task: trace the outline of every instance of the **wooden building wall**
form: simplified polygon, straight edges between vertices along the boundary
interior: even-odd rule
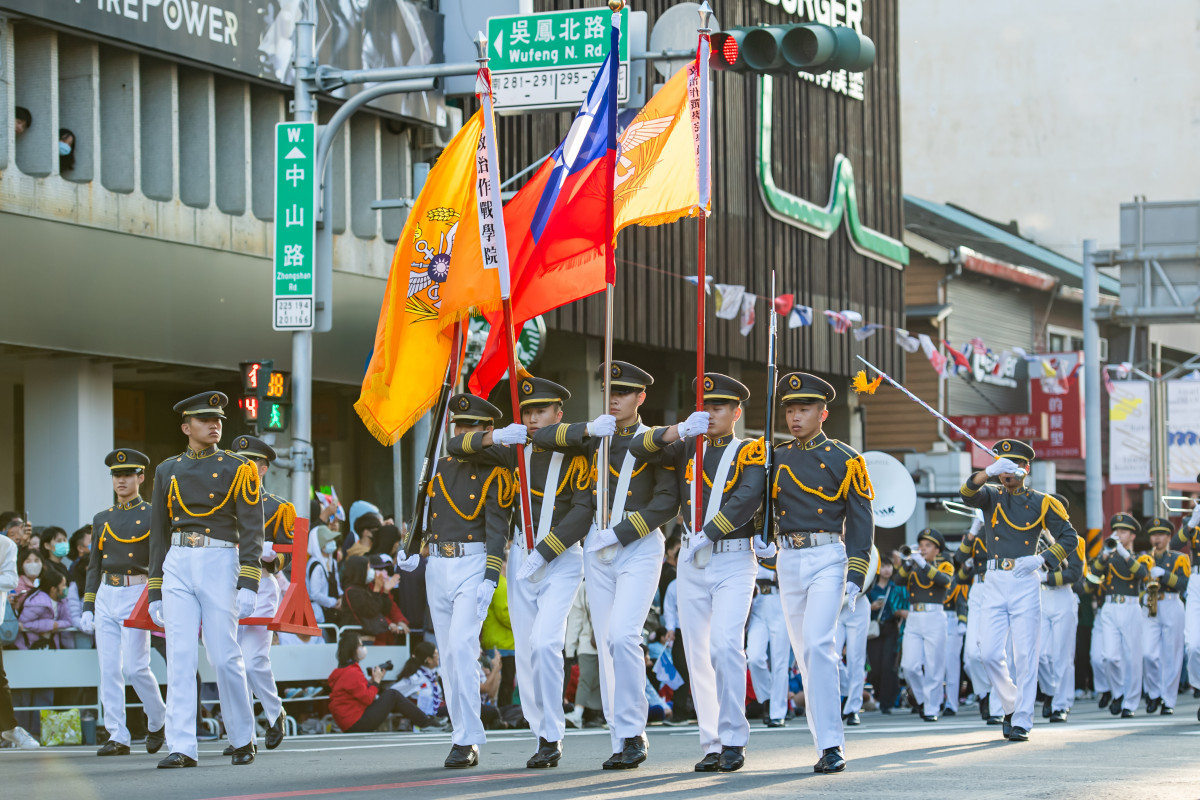
[[[835,335],[820,314],[824,309],[855,309],[869,322],[902,326],[904,272],[857,254],[849,242],[845,224],[827,241],[769,217],[761,198],[755,168],[757,76],[714,72],[713,216],[708,227],[708,270],[717,282],[742,284],[761,297],[769,294],[770,268],[776,268],[778,291],[796,293],[797,302],[814,307],[819,318],[811,328],[781,329],[779,360],[781,370],[796,369],[846,376],[856,371],[856,352],[902,376],[903,353],[881,334],[857,344],[851,335]],[[831,173],[836,155],[842,152],[852,163],[863,224],[899,240],[903,232],[899,134],[897,0],[877,0],[868,6],[863,30],[876,41],[877,59],[866,78],[865,102],[854,100],[789,75],[776,77],[774,172],[778,186],[822,206],[829,200]],[[619,356],[622,342],[678,351],[695,351],[695,288],[681,277],[696,274],[697,221],[685,220],[666,227],[627,229],[618,241],[615,338]],[[511,175],[555,148],[568,130],[573,114],[542,112],[500,119],[503,175]],[[710,302],[706,351],[716,356],[764,363],[767,351],[766,306],[758,306],[759,322],[749,337],[740,336],[736,322],[712,319]],[[596,336],[603,333],[603,302],[599,295],[547,315],[548,327]],[[798,21],[760,0],[716,3],[722,27]],[[597,6],[596,0],[537,0],[535,11]],[[646,0],[633,8],[648,11],[651,25],[673,0]]]

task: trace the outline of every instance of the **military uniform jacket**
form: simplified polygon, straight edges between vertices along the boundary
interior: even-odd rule
[[[911,603],[918,603],[944,605],[952,582],[955,570],[951,560],[939,556],[934,562],[927,562],[923,568],[913,564],[911,569],[902,563],[897,571],[900,578],[905,581]]]
[[[961,578],[957,567],[953,566],[953,561],[949,560],[954,571],[951,584],[947,592],[943,603],[945,610],[954,612],[959,622],[966,623],[968,615],[968,597],[973,578],[969,577],[965,579]]]
[[[1162,592],[1171,593],[1185,594],[1191,570],[1191,564],[1190,559],[1187,555],[1177,551],[1168,549],[1159,554],[1152,552],[1148,553],[1155,565],[1162,568],[1167,572],[1159,579]]]
[[[83,611],[93,611],[98,588],[107,575],[145,575],[148,571],[150,559],[151,504],[138,497],[126,505],[116,504],[96,514],[93,519],[93,556],[89,561],[83,603]]]
[[[257,466],[232,452],[213,447],[199,453],[189,450],[163,462],[156,468],[151,516],[149,594],[151,601],[161,600],[163,566],[174,530],[237,543],[240,566],[236,588],[257,591],[261,573],[260,561],[264,531],[263,509]]]
[[[797,440],[776,446],[774,450],[774,477],[771,488],[780,535],[798,532],[824,532],[843,533],[848,561],[847,580],[862,588],[868,570],[874,531],[872,500],[874,496],[864,459],[852,448],[837,440],[828,438],[822,431],[806,443]]]
[[[706,515],[712,492],[712,483],[727,448],[732,446],[737,448],[726,477],[718,513],[702,527],[704,535],[713,542],[723,539],[749,539],[755,534],[754,515],[762,506],[766,484],[764,439],[744,440],[734,444],[732,434],[708,440],[703,459],[702,513]],[[690,437],[667,444],[663,442],[667,427],[658,427],[637,437],[631,442],[630,449],[639,460],[670,468],[676,475],[676,490],[681,501],[686,526],[690,531],[694,523],[693,495],[694,489],[688,482],[692,480],[697,438]]]
[[[1171,539],[1168,545],[1169,549],[1177,551],[1186,546],[1190,546],[1190,553],[1195,554],[1200,553],[1200,527],[1188,528],[1185,521]]]
[[[646,536],[674,518],[680,509],[674,474],[670,468],[638,460],[634,463],[628,487],[623,519],[609,522],[620,543],[627,545]],[[531,439],[535,446],[548,450],[560,450],[570,455],[583,455],[590,465],[592,489],[587,498],[593,517],[597,508],[595,484],[601,439],[588,436],[586,422],[566,424],[562,423],[537,430]],[[623,462],[637,431],[638,423],[618,430],[610,440],[608,495],[610,507],[617,487]]]
[[[293,504],[282,498],[264,490],[262,494],[263,513],[265,521],[264,540],[276,544],[290,544],[294,538],[294,526],[297,513]],[[271,573],[278,573],[286,563],[283,554],[279,554],[273,560],[260,562],[263,569]]]
[[[584,538],[588,532],[591,518],[590,491],[590,468],[585,456],[563,456],[554,490],[553,508],[549,530],[534,547],[547,563]],[[514,479],[514,486],[519,490],[516,449],[501,445],[479,448],[475,445],[485,434],[476,431],[451,438],[447,449],[450,454],[482,466],[504,467]],[[532,525],[536,536],[545,496],[545,485],[554,453],[534,446],[530,446],[529,472]],[[513,498],[513,509],[516,535],[522,538],[519,499]]]
[[[1010,492],[989,484],[979,487],[973,486],[969,478],[959,490],[965,504],[984,511],[984,528],[979,535],[986,540],[988,558],[1012,559],[1035,554],[1042,527],[1055,539],[1055,543],[1042,554],[1049,568],[1056,569],[1067,558],[1067,554],[1077,548],[1078,537],[1063,506],[1051,496],[1026,487]]]
[[[427,488],[427,540],[431,549],[441,544],[482,542],[486,544],[486,563],[484,579],[498,583],[505,546],[510,528],[510,519],[515,493],[515,486],[507,467],[473,463],[465,459],[449,455],[440,460]]]
[[[1102,577],[1105,595],[1139,596],[1143,582],[1149,578],[1149,569],[1146,564],[1150,557],[1141,557],[1127,558],[1114,551],[1102,551],[1099,557],[1093,560],[1091,567],[1096,574]]]
[[[1067,559],[1060,563],[1057,569],[1051,570],[1046,581],[1047,585],[1056,587],[1073,585],[1083,577],[1084,573],[1085,555],[1083,538],[1077,536],[1075,549],[1069,553]]]

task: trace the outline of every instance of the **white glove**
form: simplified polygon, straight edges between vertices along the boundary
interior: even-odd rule
[[[1021,578],[1033,574],[1045,563],[1043,557],[1035,554],[1035,555],[1022,556],[1016,559],[1013,572],[1016,577]]]
[[[1150,571],[1151,577],[1156,579],[1161,577],[1166,574],[1166,570],[1160,566],[1155,565]]]
[[[529,578],[540,568],[546,564],[546,561],[538,551],[535,550],[529,553],[517,575],[517,580],[524,580]]]
[[[1115,549],[1118,554],[1127,559],[1131,557],[1130,552],[1119,541]]]
[[[154,623],[161,628],[165,628],[165,623],[163,611],[163,604],[161,600],[157,600],[149,602],[149,615]]]
[[[1200,502],[1196,503],[1187,522],[1187,526],[1190,528],[1200,526]]]
[[[478,618],[481,623],[486,620],[493,595],[497,587],[497,583],[490,580],[484,580],[478,586],[476,595],[477,603],[477,614]]]
[[[999,458],[985,469],[985,473],[991,477],[996,477],[1004,473],[1017,474],[1024,475],[1024,470],[1012,460],[1005,458]]]
[[[963,563],[964,570],[968,571],[972,570],[974,565],[973,562],[973,558],[969,558]]]
[[[927,562],[921,554],[917,552],[913,552],[911,559],[912,563],[916,565],[921,568],[925,568],[927,566]]]
[[[1048,585],[1052,584],[1052,573],[1048,570],[1041,574],[1040,582]]]
[[[706,433],[708,429],[710,421],[710,416],[708,412],[698,411],[690,414],[687,419],[677,425],[679,436],[683,438],[702,435]]]
[[[967,631],[967,627],[966,623],[962,622],[957,622],[957,630],[959,634],[965,635],[966,631]]]
[[[845,603],[847,610],[853,613],[855,608],[856,602],[861,590],[857,585],[851,582],[847,582],[845,589]]]
[[[81,617],[79,627],[80,631],[89,635],[94,632],[94,615],[92,611],[84,611]]]
[[[267,541],[263,541],[260,559],[263,561],[269,562],[274,560],[276,556],[272,543]]]
[[[701,532],[700,534],[692,535],[685,546],[680,549],[679,555],[681,563],[691,563],[698,552],[704,548],[713,544],[711,540]]]
[[[615,416],[607,414],[603,414],[587,424],[586,430],[589,437],[610,437],[616,433],[616,420]]]
[[[257,594],[255,591],[248,588],[240,588],[237,593],[236,601],[238,618],[243,619],[252,616],[255,609]]]
[[[527,444],[528,436],[527,428],[524,424],[514,423],[498,430],[494,430],[492,438],[494,443],[510,446],[521,445]]]
[[[774,542],[767,544],[761,535],[754,535],[752,542],[753,551],[758,558],[768,559],[776,555],[777,548]]]
[[[969,535],[974,536],[978,536],[984,525],[984,520],[980,511],[980,515],[975,517],[969,529]]]
[[[402,558],[395,562],[396,569],[406,572],[412,572],[419,566],[420,560],[420,553],[414,553],[413,555]]]
[[[598,530],[588,535],[585,550],[590,553],[595,552],[609,546],[617,544],[619,541],[614,531],[610,528]]]

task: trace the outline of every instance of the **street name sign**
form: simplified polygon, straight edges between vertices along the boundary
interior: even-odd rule
[[[312,330],[314,326],[315,291],[314,286],[316,182],[315,177],[315,155],[316,137],[315,122],[283,122],[276,125],[275,176],[275,228],[273,298],[273,329],[278,330]]]

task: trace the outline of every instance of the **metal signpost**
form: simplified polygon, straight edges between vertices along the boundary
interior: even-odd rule
[[[607,46],[612,14],[605,6],[588,9],[488,18],[489,53],[497,111],[509,111],[577,107],[586,99],[587,92],[607,53]],[[618,101],[623,104],[629,97],[630,54],[629,49],[629,12],[627,8],[622,12],[618,78]]]
[[[275,330],[312,330],[314,323],[314,266],[316,223],[316,186],[315,167],[316,127],[313,121],[279,122],[276,128],[275,180],[275,215],[273,326]]]

